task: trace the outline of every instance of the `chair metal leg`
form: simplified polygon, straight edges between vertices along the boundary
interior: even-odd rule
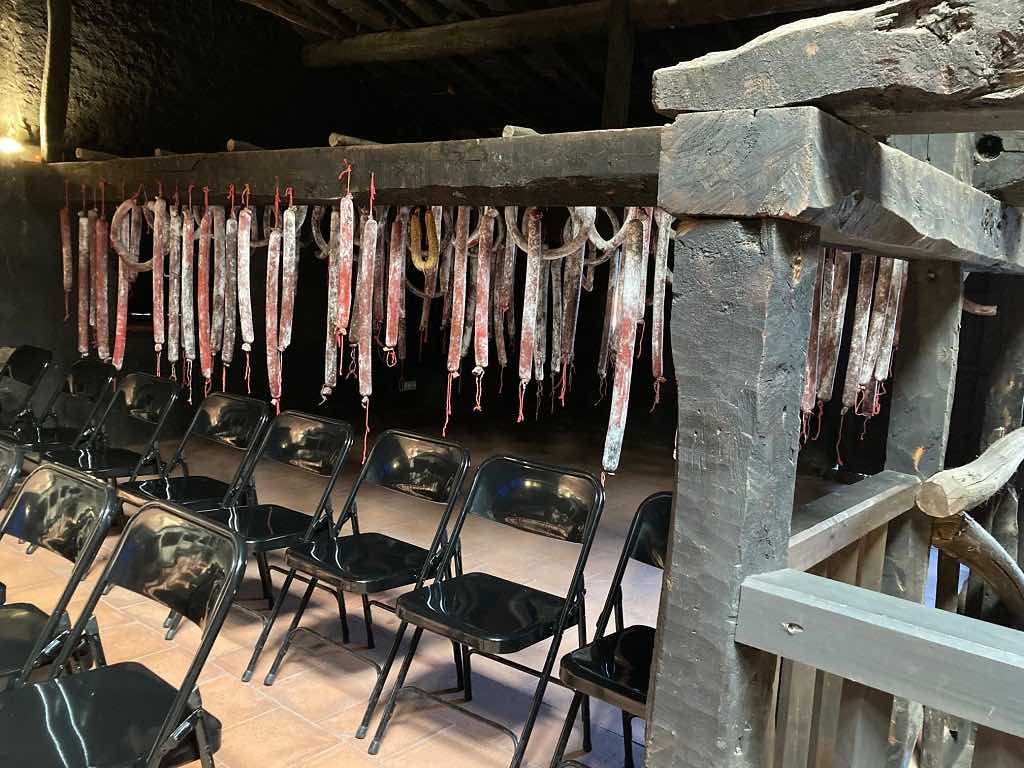
[[[456,669],[456,690],[464,690],[464,685],[463,654],[461,645],[453,640],[452,643],[455,667]]]
[[[590,700],[589,696],[584,696],[581,711],[581,718],[583,734],[583,750],[588,753],[592,750],[590,707]],[[585,590],[581,590],[581,594],[579,602],[579,614],[578,629],[579,645],[581,648],[587,645],[585,602],[584,598]]]
[[[472,649],[468,646],[462,645],[463,664],[464,686],[464,700],[466,703],[471,702],[473,697],[471,659]]]
[[[342,643],[347,645],[350,641],[350,633],[347,618],[347,609],[344,597],[344,592],[338,588],[335,592],[339,610],[339,616],[341,624]]]
[[[634,716],[623,710],[622,713],[622,719],[624,746],[624,768],[634,768],[632,730],[632,721]]]
[[[93,659],[93,667],[107,667],[107,663],[99,631],[98,623],[94,615],[89,620],[86,628],[85,635],[89,650]]]
[[[537,685],[529,713],[518,741],[515,753],[508,768],[520,768],[523,762],[530,737],[542,703],[544,694],[556,659],[564,632],[559,632],[552,639],[547,657]]]
[[[174,639],[182,621],[182,616],[179,614],[174,614],[171,618],[169,627],[165,636],[165,639],[169,641]]]
[[[261,552],[255,554],[264,599],[268,601],[268,608],[272,608],[274,601],[273,585],[267,560],[266,553]]]
[[[242,682],[250,682],[256,666],[286,598],[295,575],[295,570],[291,569],[287,575],[269,617],[264,618],[262,631],[254,647],[252,655],[245,671],[242,676]]]
[[[558,768],[563,759],[573,727],[574,722],[583,697],[581,693],[575,692],[563,725],[557,745],[550,764],[550,768]]]
[[[416,627],[397,679],[381,717],[377,730],[368,750],[369,754],[373,755],[377,754],[396,706],[398,696],[403,686],[413,658],[423,632],[422,627]]]
[[[313,592],[319,580],[314,576],[310,581],[292,621],[290,628],[284,639],[271,668],[264,680],[264,686],[272,686],[281,665],[301,620],[303,614],[307,607]]]
[[[400,625],[391,648],[383,666],[380,670],[373,690],[371,694],[361,723],[356,733],[356,738],[361,739],[365,738],[373,713],[376,708],[381,694],[409,624],[403,621]]]
[[[371,610],[368,594],[363,594],[362,598],[364,618],[366,628],[367,648],[372,650],[375,646]]]

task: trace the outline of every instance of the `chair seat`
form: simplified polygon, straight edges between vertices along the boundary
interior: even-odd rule
[[[20,424],[8,429],[0,430],[0,438],[17,444],[28,450],[37,451],[46,451],[69,447],[79,435],[81,430],[73,427],[37,427],[31,424]]]
[[[561,659],[560,678],[567,686],[593,697],[606,701],[643,718],[646,703],[655,638],[655,628],[638,624],[611,634],[567,654]]]
[[[83,448],[61,448],[45,452],[43,456],[44,460],[50,461],[74,468],[104,479],[126,477],[133,473],[141,455],[133,450],[110,447],[85,447]]]
[[[284,549],[297,543],[308,528],[311,520],[307,514],[274,504],[262,504],[251,506],[219,507],[207,510],[198,510],[203,516],[208,517],[227,528],[240,534],[245,540],[250,553]]]
[[[141,504],[154,500],[165,501],[189,507],[208,504],[214,506],[223,499],[229,489],[229,484],[213,478],[202,476],[177,476],[168,478],[155,478],[122,484],[118,489],[120,495]]]
[[[0,607],[0,691],[4,690],[9,682],[19,673],[28,659],[38,638],[43,631],[50,616],[34,605],[26,603],[12,603]]]
[[[24,687],[0,695],[0,765],[39,768],[104,768],[142,766],[176,694],[175,689],[140,663],[117,664]],[[187,738],[163,759],[160,767],[181,766],[198,759],[193,738]],[[215,751],[219,748],[221,724],[208,714],[205,720],[210,747]]]
[[[399,618],[482,651],[497,654],[513,653],[531,646],[554,635],[565,602],[563,598],[488,574],[475,572],[437,582],[399,597],[396,605]],[[577,612],[573,611],[566,624],[566,628],[576,625]]]
[[[371,594],[416,583],[428,553],[425,549],[377,532],[372,532],[336,537],[324,526],[311,541],[300,542],[286,552],[286,564],[350,592],[360,594]]]

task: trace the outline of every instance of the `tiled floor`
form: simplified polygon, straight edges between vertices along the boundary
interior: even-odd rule
[[[251,683],[239,681],[261,624],[241,611],[232,611],[199,681],[204,703],[224,724],[223,745],[216,757],[221,768],[249,768],[419,765],[452,768],[507,765],[513,751],[510,738],[457,712],[413,698],[402,702],[378,756],[366,754],[369,741],[353,737],[375,678],[372,668],[349,655],[308,635],[298,638],[272,688],[261,684],[299,599],[292,592]],[[164,608],[117,588],[102,600],[97,613],[108,661],[139,660],[173,683],[180,682],[201,634],[196,627],[185,625],[172,643],[163,639]],[[629,469],[608,480],[608,506],[586,571],[588,630],[593,631],[631,514],[647,494],[670,487],[672,450],[661,445],[622,462]],[[526,534],[473,518],[464,532],[465,570],[485,570],[553,592],[565,592],[577,548]],[[54,605],[70,566],[43,550],[29,557],[14,540],[0,542],[0,581],[7,582],[10,600],[34,602],[46,609]],[[487,660],[474,657],[472,710],[500,720],[518,731],[529,707],[534,679]],[[437,509],[411,507],[405,498],[372,489],[360,497],[359,513],[362,530],[381,530],[416,543],[428,545],[438,518]],[[268,468],[257,476],[261,501],[280,503],[309,510],[321,491],[314,478],[291,470]],[[551,685],[529,746],[526,760],[530,766],[547,766],[570,698],[564,690]],[[427,689],[445,689],[454,683],[451,645],[426,633],[408,680]],[[654,622],[660,586],[660,570],[633,563],[625,579],[627,623]],[[622,765],[621,721],[617,710],[594,703],[594,751],[582,759],[594,767]],[[506,439],[499,450],[540,459],[594,467],[594,446],[581,458],[579,446],[556,438],[539,445],[518,445]],[[336,604],[327,593],[316,594],[303,624],[340,639]],[[230,478],[232,455],[206,448],[189,461],[193,472]],[[384,611],[375,609],[376,659],[383,660],[398,622]],[[347,600],[353,645],[361,643],[365,633],[358,599]],[[520,652],[515,658],[534,667],[542,665],[546,645]],[[335,501],[339,508],[357,471],[352,463],[339,485]],[[477,440],[471,444],[475,462],[497,451]],[[253,567],[242,596],[258,594],[258,581]],[[72,619],[85,601],[87,591],[83,587],[72,602]],[[635,754],[641,758],[642,724],[637,724]],[[578,645],[574,634],[565,636],[563,652]],[[579,750],[580,735],[578,727],[569,749]],[[398,593],[383,596],[390,603]]]

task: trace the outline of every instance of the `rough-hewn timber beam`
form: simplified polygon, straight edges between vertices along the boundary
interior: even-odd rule
[[[375,176],[378,202],[385,204],[542,205],[652,205],[656,202],[661,128],[630,129],[430,143],[273,150],[238,153],[194,154],[83,163],[62,163],[32,168],[26,185],[31,199],[53,202],[63,201],[65,180],[73,187],[96,184],[102,179],[123,179],[128,190],[144,184],[152,195],[159,180],[165,190],[194,184],[225,194],[229,184],[250,185],[259,201],[273,196],[275,180],[293,188],[296,201],[309,202],[338,198],[345,186],[336,179],[346,160],[353,165],[352,193],[365,202],[371,171]]]
[[[974,170],[974,184],[981,189],[1011,205],[1024,206],[1024,131],[989,133],[979,134],[976,138],[976,166]]]
[[[733,638],[740,584],[746,575],[782,567],[787,561],[799,434],[798,402],[805,368],[812,288],[817,267],[817,231],[792,222],[719,219],[700,223],[676,242],[671,340],[678,371],[678,452],[676,492],[649,705],[646,762],[648,768],[755,768],[762,765],[777,660],[735,643]]]
[[[1024,18],[1018,0],[896,0],[862,10],[844,11],[786,24],[732,51],[714,53],[654,72],[653,102],[657,111],[670,116],[683,112],[775,107],[813,103],[877,135],[1023,129],[1024,125],[1024,87],[1021,83],[1021,46],[1024,39]]]
[[[887,470],[854,484],[840,489],[794,510],[789,547],[789,567],[800,570],[806,570],[826,560],[847,546],[859,540],[875,529],[885,526],[893,519],[913,508],[915,492],[920,482],[916,476]]]
[[[484,53],[519,47],[534,47],[550,41],[585,35],[600,35],[608,29],[610,5],[604,0],[417,28],[372,33],[308,44],[302,57],[309,67],[325,67],[370,63],[418,60]],[[855,0],[724,0],[712,3],[699,1],[675,2],[668,0],[629,0],[628,16],[638,29],[660,29],[726,22],[767,15],[849,7]]]
[[[42,157],[47,162],[56,162],[62,158],[70,86],[71,38],[72,9],[70,0],[47,0],[47,37],[40,100],[40,140]]]
[[[794,570],[783,570],[747,578],[743,584],[736,629],[736,641],[924,704],[1018,736],[1024,736],[1024,712],[1019,693],[1024,682],[1024,636],[1020,632]]]
[[[1024,241],[1020,211],[899,150],[881,144],[867,134],[811,106],[761,110],[737,110],[679,115],[662,138],[662,163],[665,175],[660,185],[659,203],[664,209],[697,216],[773,217],[795,219],[822,228],[822,242],[904,258],[925,258],[958,261],[973,269],[1024,271]]]

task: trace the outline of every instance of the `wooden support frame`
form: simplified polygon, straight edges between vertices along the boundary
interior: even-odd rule
[[[776,659],[735,645],[732,630],[743,576],[780,566],[787,559],[799,433],[798,400],[802,385],[818,246],[815,229],[787,222],[711,220],[699,223],[677,243],[671,340],[678,371],[678,477],[674,503],[674,533],[670,539],[650,697],[646,760],[649,768],[756,768],[769,746],[765,737],[776,668]],[[724,308],[709,321],[707,306]],[[726,346],[731,352],[725,365],[719,355]]]
[[[750,577],[743,583],[736,632],[736,642],[820,668],[870,687],[888,691],[1016,736],[1024,736],[1024,713],[1019,694],[1024,681],[1024,637],[1017,631],[922,606],[875,592],[789,569]]]

